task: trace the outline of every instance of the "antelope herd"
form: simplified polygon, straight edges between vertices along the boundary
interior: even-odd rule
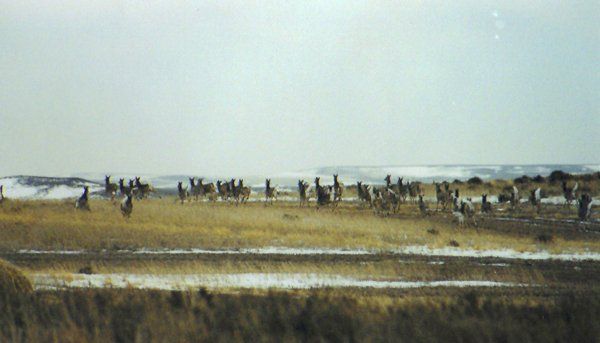
[[[431,211],[424,199],[424,194],[421,182],[404,182],[403,177],[398,177],[397,182],[393,184],[391,175],[387,175],[383,180],[385,185],[368,185],[359,180],[356,184],[357,199],[360,203],[368,205],[376,214],[386,214],[397,213],[402,203],[416,202],[421,215],[427,216],[440,211],[444,212],[451,206],[450,214],[460,226],[471,223],[476,224],[475,220],[476,210],[471,198],[461,198],[459,189],[450,189],[450,183],[445,181],[440,183],[433,182],[435,193],[435,210]],[[214,183],[205,183],[203,178],[190,177],[189,188],[180,181],[177,185],[177,200],[182,204],[193,200],[198,201],[204,198],[215,203],[218,199],[238,205],[247,203],[253,190],[244,184],[244,179],[224,181],[218,180]],[[346,189],[338,174],[333,174],[333,185],[322,185],[319,177],[314,178],[314,191],[308,182],[299,179],[297,184],[300,207],[310,206],[310,201],[314,196],[317,210],[330,205],[334,210],[342,200]],[[114,201],[118,191],[122,198],[120,209],[123,216],[129,219],[133,210],[133,199],[142,200],[153,194],[160,196],[150,184],[142,183],[140,176],[129,179],[127,185],[124,178],[119,179],[118,184],[112,183],[110,175],[105,175],[104,195]],[[561,184],[565,206],[569,206],[576,201],[578,217],[583,221],[590,220],[593,200],[589,194],[583,193],[577,198],[578,182],[570,188],[565,180]],[[497,196],[498,203],[509,203],[511,210],[517,210],[521,205],[519,189],[514,185]],[[546,197],[543,189],[539,187],[529,191],[529,197],[523,202],[528,202],[538,214],[542,211],[542,199]],[[271,179],[266,178],[264,192],[264,205],[271,205],[278,200],[279,190],[271,184]],[[90,193],[88,186],[84,186],[83,194],[76,200],[75,209],[90,211],[89,199]],[[488,194],[481,194],[480,215],[492,214],[493,210],[492,204],[488,199]],[[0,205],[5,199],[3,185],[0,185]]]

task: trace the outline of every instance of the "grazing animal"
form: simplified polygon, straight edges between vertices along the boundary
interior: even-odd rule
[[[189,194],[187,190],[187,187],[183,188],[183,184],[180,180],[178,183],[177,190],[178,188],[178,196],[182,205],[184,202],[184,201],[188,199]]]
[[[238,197],[241,203],[246,203],[248,200],[250,196],[251,192],[251,188],[243,185],[243,179],[239,179],[238,182],[237,190]]]
[[[3,192],[3,185],[0,185],[0,204],[4,202],[5,198]]]
[[[541,206],[542,192],[541,188],[537,188],[530,191],[529,202],[530,202],[532,206],[536,208],[537,213],[540,213],[541,209]]]
[[[510,199],[511,207],[514,209],[518,208],[520,200],[519,193],[519,192],[516,186],[513,185],[512,191],[510,195]]]
[[[580,196],[580,197],[578,201],[578,215],[580,220],[582,221],[586,221],[590,220],[592,212],[592,198],[589,194],[585,193]]]
[[[199,196],[202,196],[202,190],[200,186],[199,188],[195,181],[195,177],[191,177],[190,179],[189,177],[191,195],[194,196],[195,200],[198,201]]]
[[[461,201],[459,211],[453,211],[452,213],[459,226],[463,226],[468,223],[469,220],[472,220],[474,225],[476,224],[474,217],[475,211],[474,207],[470,199],[464,200],[466,201]]]
[[[441,202],[443,209],[444,210],[445,210],[447,206],[448,199],[448,195],[447,191],[443,191],[441,187],[441,184],[434,182],[436,194],[436,212],[438,209],[438,207]]]
[[[407,186],[408,188],[408,193],[411,200],[412,201],[414,202],[420,194],[421,195],[422,195],[422,191],[419,182],[408,182]]]
[[[217,188],[219,195],[223,201],[224,201],[228,200],[229,196],[229,185],[227,182],[223,182],[219,180],[217,182]]]
[[[216,201],[217,196],[216,191],[215,185],[212,183],[203,184],[203,178],[199,178],[198,181],[197,188],[200,190],[201,196],[206,196],[212,201]]]
[[[566,181],[562,181],[562,185],[563,195],[565,198],[565,204],[567,205],[571,205],[571,203],[577,199],[576,190],[577,192],[578,187],[578,183],[576,182],[573,188],[568,188],[567,185]]]
[[[271,187],[271,179],[266,179],[265,184],[265,204],[270,200],[271,206],[273,203],[273,199],[277,200],[278,192],[276,188],[275,187]]]
[[[368,185],[362,183],[362,181],[358,181],[357,184],[357,194],[360,201],[362,201],[367,202],[371,207],[372,205],[372,198],[370,190]]]
[[[423,199],[423,195],[419,193],[418,197],[418,201],[419,209],[422,215],[429,215],[428,208],[426,204]]]
[[[492,213],[493,210],[491,202],[487,201],[487,194],[482,194],[482,198],[481,211],[483,213]]]
[[[300,207],[301,207],[306,204],[308,207],[309,205],[309,197],[310,199],[309,191],[310,185],[306,182],[303,180],[298,180],[298,189],[299,195]]]
[[[344,184],[339,182],[338,178],[338,174],[334,174],[333,176],[334,180],[333,191],[334,189],[334,201],[338,202],[342,200],[342,196],[344,192]]]
[[[320,183],[320,178],[316,176],[315,181],[315,186],[317,194],[317,209],[321,206],[325,206],[330,204],[331,202],[331,195],[333,187],[331,186],[321,186]]]
[[[402,177],[398,177],[397,185],[397,189],[396,194],[398,194],[402,202],[405,202],[409,192],[408,185],[409,184],[404,185],[403,183],[403,179]]]
[[[122,201],[120,205],[120,209],[123,216],[123,217],[128,218],[130,217],[133,209],[132,196],[130,192]]]
[[[119,188],[121,196],[125,196],[131,193],[132,190],[131,185],[131,181],[129,185],[130,186],[125,186],[124,183],[124,179],[120,178],[122,179],[119,179]]]
[[[84,191],[82,195],[78,198],[75,204],[75,208],[79,210],[85,210],[90,211],[89,200],[89,188],[88,186],[84,186]]]
[[[151,185],[142,183],[140,177],[135,177],[135,186],[137,190],[137,194],[139,199],[147,198],[151,192],[155,192]]]
[[[118,189],[118,185],[114,183],[111,183],[110,180],[111,176],[109,175],[105,175],[105,192],[106,196],[110,196],[111,200],[114,200],[116,193]]]
[[[240,192],[240,188],[235,185],[235,179],[231,179],[229,182],[229,187],[228,189],[230,198],[233,197],[233,199],[236,203],[236,205],[239,201]]]

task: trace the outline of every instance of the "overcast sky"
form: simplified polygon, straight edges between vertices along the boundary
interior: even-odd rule
[[[251,1],[0,1],[0,175],[22,174],[67,175],[79,172],[122,171],[144,173],[265,174],[331,165],[570,163],[600,163],[600,1],[289,1],[273,2]]]

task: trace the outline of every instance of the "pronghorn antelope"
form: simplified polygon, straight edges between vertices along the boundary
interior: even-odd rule
[[[229,196],[229,183],[218,180],[216,184],[217,184],[217,190],[222,200],[224,201],[228,200]]]
[[[532,206],[536,208],[537,213],[541,213],[541,206],[542,192],[541,188],[537,188],[530,191],[529,202],[530,202]]]
[[[565,204],[567,205],[571,205],[571,203],[577,199],[576,190],[577,192],[578,187],[578,183],[576,182],[572,189],[567,187],[567,183],[566,181],[562,181],[562,185],[563,195],[565,199]]]
[[[273,199],[277,200],[278,193],[276,189],[277,188],[271,187],[271,179],[266,179],[265,184],[265,204],[270,200],[271,206],[273,203]]]
[[[300,207],[302,207],[305,203],[308,207],[309,205],[309,189],[310,187],[308,183],[303,180],[298,180],[298,189],[299,195]]]
[[[423,199],[423,195],[419,193],[418,197],[418,201],[419,209],[422,215],[428,215],[428,208],[426,204]]]
[[[120,180],[119,178],[119,188],[121,196],[126,196],[126,195],[131,193],[132,189],[131,185],[132,185],[131,179],[129,185],[130,186],[125,186],[124,181],[125,180],[121,178]]]
[[[585,193],[580,196],[580,197],[578,201],[578,214],[579,218],[581,221],[585,221],[590,220],[592,212],[592,198],[589,194]]]
[[[415,201],[420,194],[421,196],[422,191],[421,190],[420,183],[418,182],[414,182],[414,181],[408,183],[408,191],[411,201]]]
[[[198,201],[199,196],[202,196],[202,190],[195,182],[195,177],[191,177],[190,179],[189,177],[191,195],[194,196],[195,200]]]
[[[331,203],[331,194],[333,187],[331,186],[321,186],[320,183],[320,178],[316,176],[315,181],[315,186],[317,194],[317,208],[318,210],[319,206],[323,206],[327,205]]]
[[[198,181],[197,187],[201,192],[201,196],[206,196],[212,201],[216,201],[216,196],[217,198],[215,185],[213,183],[203,184],[203,178],[199,178]]]
[[[442,190],[441,184],[436,182],[434,182],[436,194],[436,212],[438,209],[438,207],[441,202],[444,211],[446,209],[448,200],[448,195],[447,191]]]
[[[459,226],[462,226],[469,223],[469,220],[472,220],[474,225],[476,224],[474,217],[475,211],[474,207],[469,198],[465,201],[461,201],[459,211],[453,211],[452,213]]]
[[[250,196],[251,192],[251,187],[244,186],[243,183],[243,179],[239,179],[237,188],[238,190],[237,192],[239,200],[242,203],[246,203],[248,200]]]
[[[397,189],[398,189],[397,193],[402,202],[405,202],[408,194],[408,184],[404,185],[403,183],[403,179],[402,177],[398,177],[397,185]]]
[[[155,192],[151,185],[142,183],[140,177],[135,177],[135,187],[137,190],[139,200],[140,199],[148,197],[151,192]]]
[[[187,190],[187,187],[183,188],[183,184],[180,180],[178,183],[177,190],[178,188],[178,196],[182,205],[184,202],[184,201],[188,199],[189,194]]]
[[[79,210],[85,210],[90,211],[89,202],[89,188],[88,186],[84,186],[84,191],[82,195],[77,199],[75,204],[75,208]]]
[[[450,193],[450,197],[452,200],[453,206],[453,210],[454,212],[459,211],[460,208],[459,203],[460,198],[459,197],[459,189],[457,188],[454,193]]]
[[[372,205],[372,200],[371,193],[369,189],[369,186],[362,183],[362,181],[358,181],[357,184],[357,192],[359,200],[367,202],[371,207]]]
[[[241,188],[239,186],[239,180],[238,182],[238,186],[235,185],[235,179],[232,178],[229,182],[228,185],[228,193],[230,198],[234,198],[233,199],[236,203],[236,205],[239,201],[240,196],[240,192]]]
[[[482,194],[482,198],[481,211],[483,213],[492,213],[492,206],[491,202],[487,201],[487,194]]]
[[[128,193],[124,199],[122,201],[120,205],[120,209],[122,214],[124,218],[129,218],[132,212],[133,208],[132,197],[131,193]]]
[[[118,187],[118,185],[110,182],[110,175],[105,175],[105,192],[106,196],[110,196],[111,200],[114,200]]]
[[[334,189],[334,201],[338,202],[342,200],[342,196],[345,188],[344,189],[344,184],[339,182],[338,178],[338,174],[334,174],[333,176],[334,180],[333,191]]]
[[[3,201],[4,203],[5,198],[3,192],[3,185],[0,185],[0,205]]]
[[[520,200],[519,191],[517,187],[513,185],[513,187],[512,191],[510,195],[510,200],[511,206],[514,210],[515,209],[519,206]]]

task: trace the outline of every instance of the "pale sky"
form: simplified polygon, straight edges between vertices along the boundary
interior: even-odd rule
[[[321,166],[358,165],[600,163],[600,1],[580,1],[230,1],[0,1],[0,174],[70,175],[74,173],[121,171],[166,174],[268,174]]]

